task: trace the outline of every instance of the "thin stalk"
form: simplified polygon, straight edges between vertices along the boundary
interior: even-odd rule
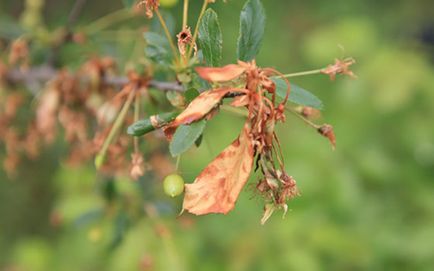
[[[281,76],[277,76],[277,77],[284,78],[288,78],[304,76],[310,75],[317,74],[321,73],[323,69],[316,69],[318,70],[313,70],[309,71],[301,72],[286,74],[285,74]]]
[[[116,119],[109,133],[109,134],[105,140],[101,149],[97,155],[95,159],[95,165],[98,170],[103,164],[105,160],[108,149],[114,138],[116,134],[121,127],[131,105],[133,101],[135,94],[136,90],[135,88],[131,90],[131,91],[117,118]]]
[[[176,172],[178,172],[179,167],[181,158],[181,155],[178,155],[176,161],[176,170],[175,168]]]
[[[285,109],[289,112],[293,114],[299,118],[308,125],[317,130],[320,128],[320,127],[321,126],[317,125],[301,115],[295,110],[294,109],[290,107],[286,107]]]
[[[189,4],[189,0],[184,0],[183,16],[183,20],[182,29],[185,29],[187,27],[188,23],[188,14]]]
[[[162,26],[166,36],[169,42],[171,48],[176,59],[178,59],[178,53],[175,45],[171,36],[170,31],[169,31],[166,23],[158,9],[156,9],[155,12]]]
[[[194,32],[191,45],[192,44],[195,44],[198,34],[199,26],[202,18],[206,10],[209,0],[204,0],[202,8],[197,21]],[[189,49],[187,56],[188,56],[188,60],[190,58],[193,52],[193,47],[195,46],[191,46]]]
[[[140,112],[140,97],[139,93],[137,93],[135,98],[134,113],[134,123],[135,123],[139,120]],[[134,152],[137,153],[139,152],[139,137],[134,137],[133,141],[134,143]]]
[[[132,17],[133,16],[131,12],[129,10],[125,9],[121,9],[112,13],[110,13],[98,19],[84,28],[84,32],[89,35],[99,32],[104,29],[116,23],[118,23],[128,19]]]

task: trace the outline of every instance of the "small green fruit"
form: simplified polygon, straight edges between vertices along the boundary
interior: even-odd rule
[[[163,188],[165,193],[169,196],[174,197],[178,196],[183,193],[184,189],[184,181],[182,177],[180,175],[176,174],[173,174],[166,176],[163,182]]]

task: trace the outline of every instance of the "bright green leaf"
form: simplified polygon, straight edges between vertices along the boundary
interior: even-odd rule
[[[202,121],[195,122],[189,125],[183,125],[179,126],[174,135],[169,147],[171,153],[174,157],[179,155],[188,150],[196,141],[202,134],[205,128],[206,124],[206,120],[200,120]]]
[[[310,92],[290,82],[291,89],[290,87],[290,94],[288,100],[294,103],[301,105],[312,107],[320,110],[323,108],[323,104],[320,99]],[[287,85],[284,79],[278,78],[271,78],[276,85],[276,92],[277,96],[283,99],[286,97],[287,89]]]
[[[222,35],[217,15],[212,9],[208,9],[204,14],[200,23],[199,29],[198,42],[199,47],[202,51],[204,59],[209,66],[219,66],[222,58]]]
[[[260,0],[248,0],[241,12],[240,19],[240,34],[238,40],[238,59],[244,61],[250,61],[254,59],[259,52],[265,29],[265,19],[266,21],[265,12],[263,6]]]

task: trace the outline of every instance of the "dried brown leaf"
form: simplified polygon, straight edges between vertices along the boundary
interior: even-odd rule
[[[237,78],[238,77],[243,73],[245,72],[245,68],[239,65],[234,64],[230,64],[223,67],[197,67],[196,70],[199,76],[208,81],[215,82],[221,82],[230,81]]]
[[[238,139],[237,139],[221,153],[205,168],[192,184],[187,184],[185,188],[185,195],[183,208],[191,213],[198,215],[202,215],[212,213],[221,213],[226,214],[233,209],[240,192],[248,180],[253,165],[254,153],[252,141],[250,137],[250,128],[246,125]]]
[[[202,119],[208,115],[221,101],[227,93],[228,93],[232,90],[228,88],[223,88],[221,89],[215,89],[206,91],[202,93],[190,103],[184,111],[179,115],[170,124],[166,126],[164,131],[167,137],[170,139],[176,129],[180,125],[184,124],[188,124]]]

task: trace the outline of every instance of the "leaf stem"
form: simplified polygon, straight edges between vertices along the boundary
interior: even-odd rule
[[[136,89],[132,88],[127,99],[113,125],[109,133],[109,134],[105,140],[101,149],[97,155],[95,159],[95,165],[98,170],[104,163],[106,157],[107,151],[115,136],[117,132],[120,128],[125,118],[129,108],[135,96]]]
[[[209,0],[204,0],[202,8],[197,21],[194,32],[191,45],[192,44],[195,44],[198,34],[198,32],[201,20],[206,10]],[[191,56],[193,52],[193,47],[195,46],[191,46],[189,49],[189,51],[187,56],[188,60]]]
[[[155,12],[162,26],[166,36],[169,42],[171,48],[175,57],[176,57],[176,60],[178,60],[178,52],[171,36],[170,31],[169,31],[166,23],[158,9],[156,9]]]

